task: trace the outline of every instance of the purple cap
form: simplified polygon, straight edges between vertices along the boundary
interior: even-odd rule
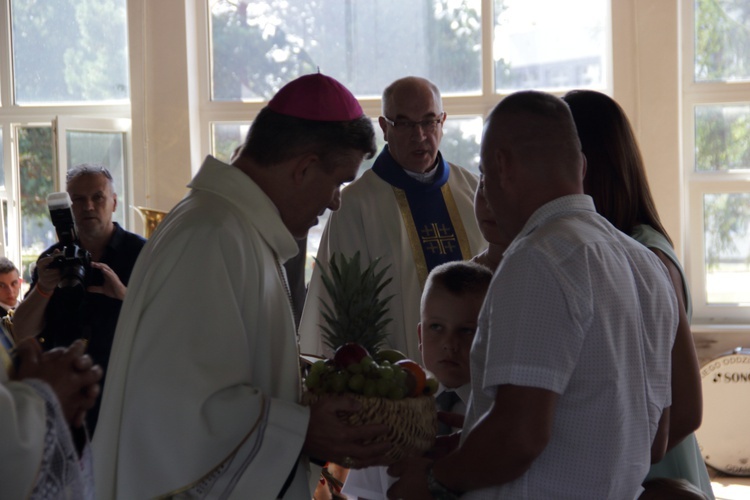
[[[298,77],[281,88],[268,104],[268,108],[280,114],[315,121],[350,121],[361,117],[364,113],[359,103],[352,93],[337,80],[319,73]]]

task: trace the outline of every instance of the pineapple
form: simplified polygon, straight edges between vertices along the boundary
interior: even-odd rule
[[[343,255],[334,253],[331,257],[328,272],[321,266],[321,277],[330,299],[330,305],[323,302],[323,318],[327,324],[321,326],[324,332],[324,343],[334,351],[339,347],[348,343],[355,343],[361,345],[374,357],[385,342],[387,335],[385,327],[392,319],[383,317],[388,312],[387,304],[393,296],[380,299],[379,294],[391,282],[392,278],[383,279],[390,265],[376,273],[376,267],[381,259],[375,259],[363,271],[360,262],[360,254],[358,250],[350,260]]]

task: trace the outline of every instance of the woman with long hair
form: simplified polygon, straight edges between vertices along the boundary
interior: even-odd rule
[[[662,477],[686,480],[698,487],[710,498],[714,498],[709,477],[694,435],[702,420],[702,396],[699,366],[690,326],[692,310],[689,291],[682,267],[676,256],[670,239],[659,218],[648,184],[642,158],[632,128],[623,110],[614,100],[602,93],[586,90],[574,90],[563,96],[572,111],[587,162],[584,184],[585,192],[593,198],[597,211],[616,227],[652,250],[666,266],[672,279],[680,308],[680,320],[672,352],[672,405],[670,411],[670,424],[668,450],[662,461],[652,465],[647,479]]]

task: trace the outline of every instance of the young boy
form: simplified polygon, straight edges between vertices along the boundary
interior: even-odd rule
[[[421,300],[421,321],[417,328],[419,347],[425,368],[434,374],[441,386],[436,396],[438,403],[444,398],[442,393],[452,391],[458,396],[454,405],[444,410],[464,414],[470,390],[470,351],[477,325],[477,320],[493,273],[485,266],[465,261],[455,261],[435,267],[428,277]],[[342,491],[347,497],[373,500],[385,499],[387,490],[395,479],[387,475],[386,467],[373,467],[365,469],[350,471]]]
[[[9,310],[13,310],[18,305],[22,282],[18,268],[10,260],[5,257],[0,257],[0,316],[5,316]]]

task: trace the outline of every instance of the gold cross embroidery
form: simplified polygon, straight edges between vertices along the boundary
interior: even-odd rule
[[[453,252],[455,248],[456,237],[449,227],[443,224],[439,227],[437,223],[432,223],[428,226],[426,225],[421,231],[421,240],[426,250],[434,254],[437,253],[444,255],[448,252]]]

